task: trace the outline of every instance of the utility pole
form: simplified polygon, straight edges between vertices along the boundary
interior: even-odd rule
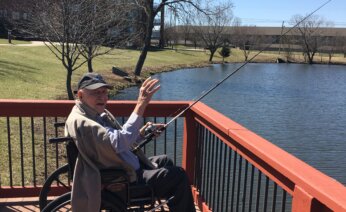
[[[279,56],[281,52],[282,41],[283,39],[282,33],[283,34],[284,25],[284,21],[283,20],[282,24],[280,38],[279,52]]]

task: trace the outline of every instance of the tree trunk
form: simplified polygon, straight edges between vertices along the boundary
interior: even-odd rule
[[[147,26],[146,33],[145,37],[144,46],[142,50],[139,58],[136,65],[134,73],[136,74],[134,75],[140,76],[142,68],[144,64],[147,54],[148,51],[151,44],[151,38],[152,34],[153,24],[154,18],[152,13],[150,16],[150,17],[147,18],[150,19],[150,20]]]
[[[311,53],[307,53],[309,62],[309,64],[313,64],[314,53],[309,54]]]
[[[68,95],[68,99],[70,100],[74,100],[74,95],[72,90],[71,85],[72,72],[73,72],[71,68],[68,68],[67,73],[66,83],[66,87]]]
[[[161,13],[160,31],[160,35],[159,46],[161,49],[164,48],[165,44],[164,31],[165,18],[164,20],[165,13],[165,9],[164,6],[162,6]]]
[[[210,53],[211,53],[209,58],[209,62],[212,62],[213,57],[216,51],[217,50],[214,50],[210,49]]]
[[[87,60],[88,68],[88,72],[91,73],[93,72],[92,61],[92,47],[88,47],[88,56]]]
[[[87,62],[88,66],[88,72],[91,73],[93,72],[92,63],[92,59],[90,58],[89,57]]]

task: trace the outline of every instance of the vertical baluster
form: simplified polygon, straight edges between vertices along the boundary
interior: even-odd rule
[[[285,212],[286,200],[286,194],[287,194],[285,190],[283,190],[282,200],[282,204],[281,211],[284,212]]]
[[[8,144],[8,148],[9,164],[10,181],[10,186],[13,186],[13,177],[12,162],[12,158],[11,141],[11,134],[10,119],[11,118],[7,117],[7,130]]]
[[[234,206],[234,202],[235,182],[236,177],[237,163],[237,155],[239,155],[235,152],[234,156],[233,165],[233,170],[232,185],[232,189],[231,204],[231,211],[233,211]]]
[[[208,194],[209,198],[208,199],[208,203],[212,204],[211,203],[211,199],[212,195],[211,196],[212,190],[212,175],[213,171],[212,173],[213,164],[212,166],[214,159],[214,139],[213,141],[212,136],[213,136],[210,131],[208,131],[210,139],[211,145],[210,153],[211,155],[209,163],[210,167],[209,170],[209,174],[210,172],[208,183],[209,181],[208,185],[209,183]]]
[[[44,127],[43,131],[44,147],[44,171],[45,179],[47,179],[47,173],[48,171],[47,168],[48,170],[47,165],[47,140],[46,136],[47,138],[46,133],[47,129],[46,128],[46,117],[43,117],[43,127]]]
[[[273,197],[272,208],[272,210],[270,211],[275,212],[276,207],[276,203],[277,189],[277,185],[274,181]]]
[[[243,158],[239,155],[239,159],[238,163],[239,161],[238,173],[237,188],[237,192],[236,207],[236,211],[239,211],[239,207],[240,195],[241,182],[242,168],[242,162]]]
[[[165,129],[164,132],[164,154],[167,154],[167,129]],[[167,117],[164,117],[164,122],[166,125],[167,121]]]
[[[206,176],[204,182],[204,187],[205,195],[208,196],[209,192],[208,193],[209,185],[209,173],[210,153],[210,149],[211,145],[209,137],[210,136],[207,130],[204,127],[203,131],[204,137],[204,141],[207,146],[208,144],[208,148],[206,148],[207,160],[206,158],[205,172]],[[205,199],[207,200],[206,196]]]
[[[59,157],[58,152],[59,154],[58,148],[59,146],[57,142],[55,145],[55,152],[56,164],[56,168],[60,167],[59,166],[59,161],[58,159]],[[55,137],[58,137],[58,127],[55,127]],[[55,117],[54,120],[55,124],[56,123],[58,122],[57,117]]]
[[[265,190],[264,203],[263,207],[263,211],[267,211],[267,207],[268,195],[269,179],[268,175],[267,177],[266,175]]]
[[[215,135],[216,134],[212,134],[213,140],[213,145],[212,152],[213,156],[211,162],[212,160],[212,167],[211,184],[211,192],[210,192],[212,196],[211,196],[210,200],[212,204],[211,205],[213,210],[215,210],[215,199],[216,185],[215,187],[216,181],[216,176],[217,156],[216,152],[218,147],[218,143],[216,139],[217,139]]]
[[[247,185],[247,180],[248,166],[248,162],[249,161],[245,160],[245,169],[244,178],[243,189],[242,204],[242,212],[246,211],[245,210],[246,195]]]
[[[219,207],[221,203],[220,204],[221,189],[222,191],[221,186],[221,171],[222,163],[224,163],[224,161],[222,157],[223,155],[222,156],[224,144],[219,138],[220,147],[218,152],[216,153],[219,154],[219,161],[218,166],[219,164],[218,169],[219,171],[217,180],[218,182],[218,187],[217,204],[217,211],[219,211]],[[222,210],[222,207],[221,208]]]
[[[202,129],[201,125],[198,124],[197,126],[198,138],[197,142],[199,147],[198,156],[196,159],[196,164],[198,164],[198,172],[195,176],[196,180],[196,185],[199,191],[201,191],[202,178],[203,174],[202,172],[204,168],[204,148],[204,144],[202,134]]]
[[[228,175],[227,188],[226,201],[227,199],[226,204],[226,211],[228,211],[229,195],[230,188],[231,170],[232,166],[231,168],[232,160],[231,162],[232,156],[232,149],[230,148],[227,149],[229,150],[228,153],[229,153],[228,160]]]
[[[224,208],[225,208],[224,205],[225,191],[224,193],[225,188],[227,188],[225,184],[226,178],[226,170],[227,172],[226,165],[228,160],[227,155],[227,151],[229,147],[225,144],[224,143],[224,148],[223,159],[224,163],[223,164],[223,170],[222,185],[223,185],[221,201],[221,209]],[[227,202],[227,199],[226,200]]]
[[[154,138],[154,155],[158,154],[157,153],[157,140],[155,136]],[[158,118],[154,117],[154,123],[157,123],[157,119]]]
[[[251,167],[251,174],[250,183],[249,202],[249,210],[247,211],[251,212],[252,206],[252,202],[253,190],[254,178],[255,168],[252,164]]]
[[[36,168],[35,151],[35,140],[34,123],[34,119],[35,118],[31,117],[31,130],[32,146],[32,152],[33,168],[33,183],[36,188]]]
[[[256,204],[256,208],[255,210],[256,212],[259,211],[260,198],[261,184],[261,176],[262,174],[260,170],[257,171],[259,172],[258,177],[257,192]]]
[[[146,144],[145,146],[144,144],[143,149],[144,155],[146,152]],[[143,123],[146,123],[147,121],[145,116],[143,119]]]
[[[176,165],[176,163],[177,157],[176,159],[177,153],[177,118],[174,122],[174,165]]]
[[[203,196],[204,192],[203,181],[204,183],[205,177],[205,161],[206,157],[205,152],[206,151],[204,139],[203,134],[203,129],[202,125],[198,124],[198,132],[199,140],[202,150],[200,160],[201,158],[201,167],[199,179],[199,191],[202,196]]]
[[[24,188],[24,160],[23,143],[23,130],[22,121],[22,117],[19,117],[19,135],[20,141],[19,139],[20,143],[20,155],[21,159],[20,157],[21,167],[21,184]]]
[[[213,150],[214,158],[213,156],[214,167],[213,174],[214,172],[212,183],[213,181],[213,198],[212,203],[213,201],[212,208],[214,209],[216,208],[215,204],[216,198],[216,194],[217,186],[216,188],[217,177],[217,173],[218,155],[217,153],[219,144],[218,140],[219,140],[215,135],[214,133],[213,136],[213,137],[215,149]]]

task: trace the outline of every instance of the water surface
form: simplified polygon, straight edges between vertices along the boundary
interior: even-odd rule
[[[346,185],[346,130],[346,66],[291,64],[248,64],[202,100],[206,104],[239,123],[323,172]],[[154,97],[155,100],[190,100],[197,99],[201,94],[237,68],[241,64],[228,64],[226,65],[215,65],[205,68],[179,70],[155,75],[154,77],[160,79],[161,89]],[[125,90],[114,98],[116,99],[136,99],[138,94],[138,88],[134,87]]]

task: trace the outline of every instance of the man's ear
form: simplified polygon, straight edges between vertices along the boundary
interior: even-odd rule
[[[83,91],[82,90],[78,90],[77,93],[78,100],[79,98],[81,100],[83,95]]]

